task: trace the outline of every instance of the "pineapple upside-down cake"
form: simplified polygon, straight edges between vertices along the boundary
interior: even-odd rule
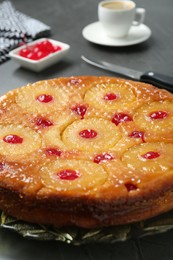
[[[82,76],[78,77],[61,78],[37,82],[9,92],[0,98],[0,209],[6,213],[19,219],[31,222],[56,226],[74,225],[87,228],[91,228],[130,223],[146,219],[173,209],[173,95],[165,90],[159,89],[148,84],[109,77]]]

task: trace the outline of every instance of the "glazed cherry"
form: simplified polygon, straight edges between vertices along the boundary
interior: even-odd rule
[[[36,124],[37,126],[46,127],[52,126],[53,124],[51,121],[45,118],[36,118]]]
[[[52,101],[53,99],[54,98],[50,95],[46,94],[42,94],[42,95],[37,96],[36,100],[43,103],[48,103]]]
[[[49,55],[49,52],[45,51],[40,51],[40,50],[36,53],[34,53],[35,57],[35,60],[39,60]]]
[[[21,49],[19,53],[19,55],[23,57],[28,57],[26,56],[30,53],[30,49],[28,48],[23,48],[25,49]]]
[[[38,53],[33,53],[31,50],[25,57],[32,60],[37,60],[38,59],[37,54]]]
[[[52,156],[55,155],[53,156],[58,156],[59,157],[60,156],[62,152],[59,150],[55,148],[50,148],[46,149],[46,155]]]
[[[150,112],[149,116],[152,120],[163,119],[167,117],[168,115],[169,114],[165,111],[156,111],[151,113]]]
[[[104,154],[99,154],[95,156],[94,161],[93,159],[94,162],[99,164],[100,162],[104,162],[108,160],[112,160],[113,158],[113,156],[111,154],[107,153],[102,153]]]
[[[131,182],[127,182],[126,184],[125,182],[125,186],[128,192],[135,190],[139,189],[138,188],[137,185]]]
[[[85,114],[87,110],[87,106],[85,105],[76,105],[73,109],[72,107],[72,111],[74,111],[77,115],[81,116],[82,120],[83,119]]]
[[[4,165],[5,167],[4,163],[0,162],[0,171],[3,171],[4,169]]]
[[[140,131],[134,131],[130,133],[129,136],[129,137],[134,138],[138,138],[136,139],[141,138],[143,142],[145,142],[144,137],[144,132]]]
[[[119,114],[115,114],[112,119],[112,123],[116,124],[114,125],[119,125],[119,123],[131,121],[133,120],[131,116],[127,114],[123,113],[117,113]]]
[[[45,52],[46,51],[50,53],[54,51],[54,48],[52,43],[48,40],[44,40],[44,41],[38,43],[34,46],[37,47],[40,51]]]
[[[53,46],[53,52],[56,52],[61,50],[62,48],[59,46]]]
[[[86,130],[82,130],[79,134],[82,138],[91,139],[96,137],[97,136],[97,132],[91,129],[84,129]]]
[[[80,79],[74,79],[76,78],[70,80],[70,84],[77,85],[80,83],[81,83],[82,80]]]
[[[142,155],[143,158],[147,159],[151,160],[149,159],[154,159],[159,157],[161,155],[157,152],[151,151],[148,152]]]
[[[9,134],[11,135],[6,135],[3,139],[4,142],[11,144],[21,144],[23,142],[23,138],[17,135]]]
[[[104,96],[104,100],[110,101],[115,100],[119,97],[115,94],[113,93],[108,93]]]
[[[36,52],[32,52],[32,50],[30,53],[26,55],[26,58],[33,60],[39,60],[47,56],[49,54],[45,52],[44,53],[40,51]]]
[[[65,180],[74,180],[80,177],[80,173],[77,171],[69,169],[64,170],[60,171],[57,175],[60,179]]]
[[[60,51],[62,48],[59,46],[52,44],[49,40],[45,40],[43,41],[38,43],[34,45],[27,46],[21,50],[19,51],[19,55],[26,58],[33,60],[39,60],[53,53]]]

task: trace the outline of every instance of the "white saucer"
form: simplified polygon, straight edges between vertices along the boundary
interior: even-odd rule
[[[140,43],[145,41],[151,36],[151,32],[150,28],[143,24],[142,24],[138,26],[132,26],[127,36],[123,38],[112,38],[107,36],[104,31],[100,22],[99,21],[88,25],[83,29],[82,33],[84,38],[89,41],[96,44],[108,46],[128,46]]]

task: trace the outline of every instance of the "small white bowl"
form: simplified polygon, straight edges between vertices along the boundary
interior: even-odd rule
[[[39,60],[33,60],[23,57],[19,55],[19,51],[27,47],[24,45],[15,49],[11,51],[10,50],[9,56],[21,65],[21,66],[34,71],[38,72],[58,62],[66,55],[70,48],[70,45],[67,44],[62,42],[47,38],[42,38],[40,39],[39,39],[27,44],[27,46],[31,46],[36,44],[45,40],[49,40],[53,45],[56,45],[61,47],[61,50],[58,51],[50,54],[47,56]]]

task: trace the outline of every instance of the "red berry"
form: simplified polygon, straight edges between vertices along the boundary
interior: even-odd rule
[[[117,113],[119,114],[115,114],[112,119],[112,124],[113,122],[116,126],[117,125],[122,122],[126,122],[131,121],[133,120],[131,116],[127,114],[123,113]]]
[[[113,158],[113,156],[112,155],[107,153],[102,153],[104,154],[99,154],[96,156],[95,157],[93,161],[94,161],[94,162],[99,164],[100,162],[104,162],[108,160],[112,160]]]
[[[23,138],[17,135],[9,134],[11,135],[6,135],[3,139],[4,142],[11,144],[19,144],[23,142]]]
[[[63,49],[59,46],[53,45],[53,52],[57,52]]]
[[[160,156],[161,155],[157,152],[150,151],[142,155],[141,156],[146,159],[154,159]]]
[[[90,139],[91,138],[95,138],[97,136],[97,132],[91,129],[84,129],[86,130],[82,130],[79,134],[82,138]]]
[[[104,100],[108,100],[109,101],[117,99],[118,97],[116,94],[112,93],[108,93],[104,96]]]
[[[30,49],[26,47],[26,48],[20,50],[19,55],[26,58],[31,51]]]
[[[69,84],[77,85],[81,83],[83,81],[80,79],[76,79],[74,78],[69,81],[71,83]]]
[[[36,124],[37,126],[46,127],[52,126],[53,124],[51,121],[45,118],[36,118]]]
[[[36,46],[34,46],[32,50],[33,53],[37,53],[41,50]]]
[[[85,105],[76,105],[73,109],[72,107],[72,111],[74,111],[77,115],[81,116],[82,120],[83,119],[85,114],[87,110],[87,106]]]
[[[135,138],[141,138],[143,142],[145,142],[144,137],[144,132],[140,131],[134,131],[128,135],[130,136],[128,137]]]
[[[0,171],[3,171],[4,169],[5,164],[1,162],[0,163]]]
[[[59,46],[54,46],[49,40],[45,40],[43,41],[38,43],[32,46],[27,47],[23,49],[19,52],[19,55],[32,60],[39,60],[49,55],[49,54],[60,50],[62,48]]]
[[[60,171],[57,175],[60,179],[65,180],[74,180],[78,178],[79,176],[80,178],[80,174],[79,172],[74,170],[67,169],[65,170]]]
[[[54,48],[52,43],[48,40],[44,40],[44,41],[37,43],[35,47],[38,47],[39,49],[39,51],[51,53],[52,52],[54,52]]]
[[[40,60],[40,59],[44,58],[50,54],[46,51],[38,51],[36,54],[36,60]]]
[[[166,111],[156,111],[149,114],[149,115],[152,120],[160,119],[164,119],[165,118],[169,115],[168,114]]]
[[[131,182],[127,182],[126,184],[125,182],[125,186],[128,192],[135,190],[139,189],[138,188],[137,185],[136,185]]]
[[[33,60],[38,60],[38,58],[37,53],[31,52],[27,54],[26,57],[27,58]]]
[[[60,156],[62,152],[60,150],[53,148],[50,148],[46,149],[46,154],[50,156],[54,155],[59,157]]]
[[[52,101],[53,99],[54,98],[50,95],[46,94],[42,94],[38,96],[37,96],[36,100],[38,100],[40,102],[44,103],[48,103]]]

